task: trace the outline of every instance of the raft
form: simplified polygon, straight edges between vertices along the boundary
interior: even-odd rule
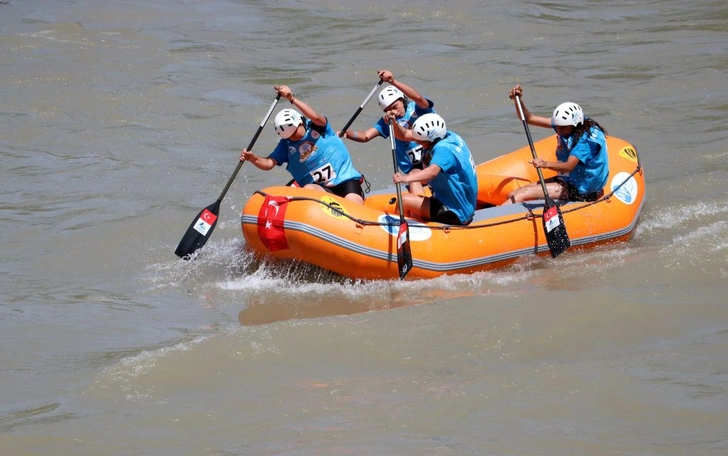
[[[397,253],[397,237],[399,226],[395,187],[368,194],[363,206],[330,194],[295,187],[273,186],[256,192],[247,202],[241,215],[241,225],[247,248],[261,256],[305,262],[350,278],[369,280],[398,278]],[[405,279],[426,279],[448,274],[468,274],[508,266],[524,256],[549,254],[542,221],[544,199],[498,207],[517,188],[538,180],[537,170],[528,162],[532,159],[530,147],[525,147],[477,165],[478,185],[478,208],[469,226],[454,226],[408,218],[413,267]],[[572,245],[563,255],[605,244],[628,241],[633,234],[645,201],[644,172],[635,145],[610,135],[607,139],[610,173],[602,195],[594,202],[557,201]],[[556,135],[535,142],[537,156],[555,162]],[[553,177],[555,172],[543,168],[544,178]]]

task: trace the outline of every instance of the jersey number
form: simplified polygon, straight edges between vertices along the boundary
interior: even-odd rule
[[[422,151],[423,147],[421,145],[417,145],[417,146],[406,151],[411,163],[414,165],[416,165],[422,162]]]
[[[326,184],[335,178],[336,174],[331,164],[327,163],[319,168],[310,172],[314,182],[321,184]]]

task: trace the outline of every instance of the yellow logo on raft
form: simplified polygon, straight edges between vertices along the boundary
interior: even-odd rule
[[[324,204],[320,206],[323,212],[328,215],[338,218],[343,218],[346,216],[343,214],[347,214],[343,206],[337,201],[333,198],[329,196],[323,196],[321,199]]]
[[[631,147],[625,147],[620,150],[619,155],[622,157],[634,162],[637,162],[637,153],[635,149]]]

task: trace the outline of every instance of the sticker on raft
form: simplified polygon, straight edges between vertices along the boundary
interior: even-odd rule
[[[626,172],[621,172],[613,177],[610,185],[615,197],[619,200],[628,205],[630,205],[636,201],[638,192],[638,186],[636,180]]]
[[[323,212],[333,217],[338,218],[346,218],[346,212],[343,206],[337,201],[333,198],[329,196],[324,196],[320,199],[324,204],[320,206]]]
[[[410,240],[414,242],[425,241],[431,238],[432,232],[428,226],[420,222],[411,220],[407,220],[407,224],[409,228],[409,234]],[[378,216],[378,218],[381,228],[392,236],[398,237],[400,224],[399,217],[387,214]]]
[[[638,162],[637,157],[637,153],[635,149],[631,147],[625,147],[620,150],[619,155],[622,157],[634,162]]]

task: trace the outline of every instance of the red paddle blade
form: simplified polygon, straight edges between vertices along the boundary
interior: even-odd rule
[[[566,228],[563,221],[563,217],[560,208],[554,203],[551,207],[547,201],[543,215],[543,225],[546,238],[552,258],[555,258],[569,248],[571,244]]]
[[[397,238],[397,251],[398,267],[400,280],[402,280],[413,266],[413,262],[411,252],[408,226],[406,221],[402,220]]]
[[[216,225],[221,202],[217,201],[201,211],[195,218],[190,225],[175,251],[176,255],[184,259],[189,259],[190,255],[200,248],[205,245]]]

